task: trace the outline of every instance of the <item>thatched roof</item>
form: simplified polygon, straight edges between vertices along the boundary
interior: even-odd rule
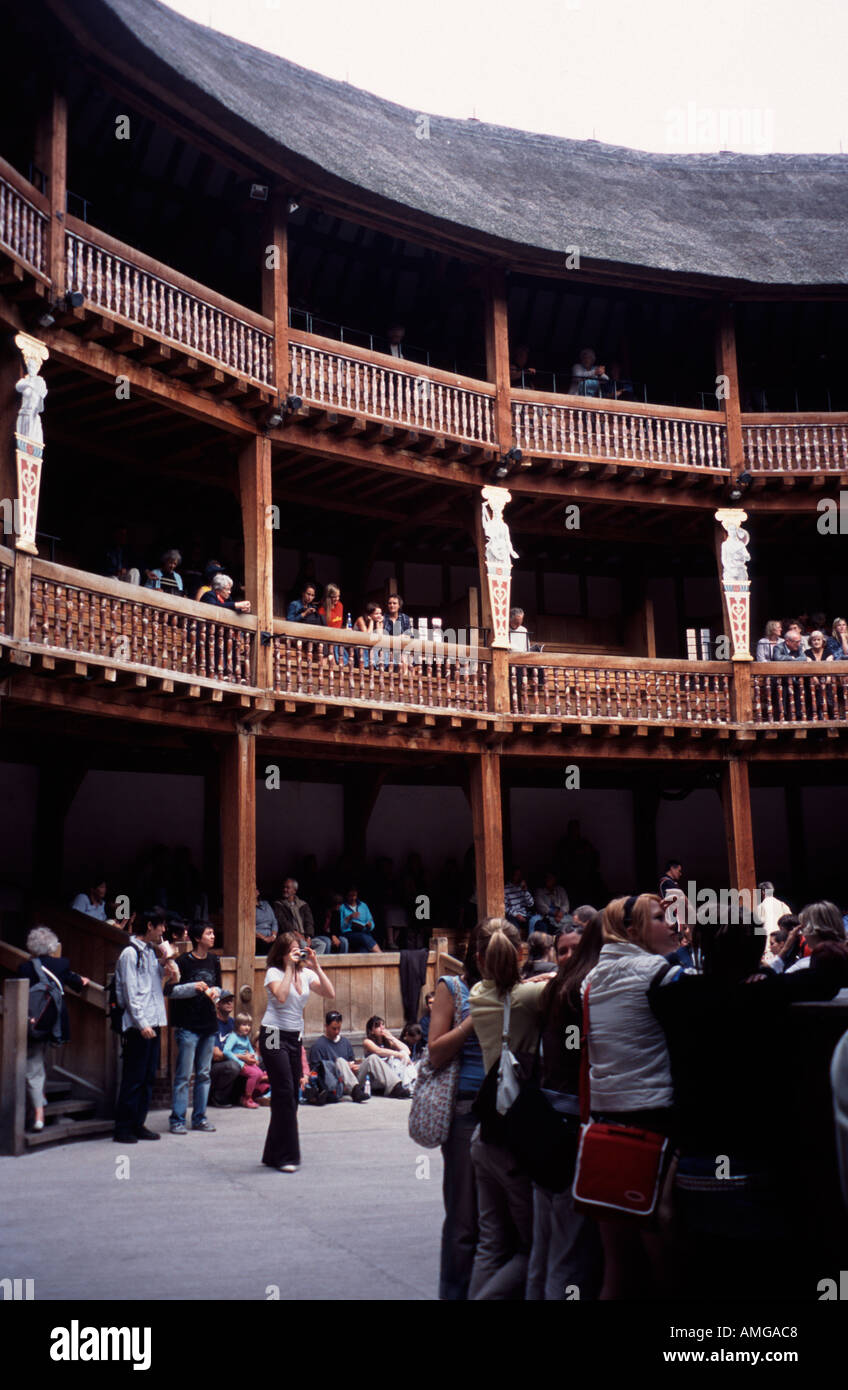
[[[142,83],[146,73],[192,101],[193,107],[252,143],[261,162],[289,163],[349,188],[352,206],[377,199],[430,218],[486,245],[563,253],[576,244],[583,260],[768,285],[801,286],[847,284],[846,231],[848,224],[848,157],[837,155],[667,155],[545,136],[479,122],[429,116],[429,139],[416,138],[419,113],[325,77],[188,20],[154,0],[71,0],[75,22],[99,43],[133,65]]]

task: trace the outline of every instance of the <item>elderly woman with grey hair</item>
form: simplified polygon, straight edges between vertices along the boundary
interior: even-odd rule
[[[57,979],[63,990],[59,1021],[62,1040],[67,1041],[69,1037],[67,1006],[64,997],[65,987],[79,993],[90,983],[89,979],[72,971],[68,960],[61,956],[61,943],[53,931],[43,926],[38,926],[28,933],[26,948],[32,959],[21,964],[18,970],[18,977],[29,980],[31,985],[39,980],[39,972],[34,963],[38,959],[43,970]],[[33,1130],[40,1131],[44,1126],[45,1088],[46,1075],[45,1060],[47,1036],[42,1039],[28,1039],[26,1070],[26,1086],[28,1100],[33,1111]],[[57,1007],[52,1003],[41,1023],[48,1030],[55,1021],[48,1014]]]
[[[158,568],[146,571],[145,587],[173,594],[184,595],[184,590],[183,580],[177,570],[182,561],[181,553],[175,549],[170,549],[163,553]]]
[[[250,611],[250,602],[246,600],[236,601],[232,599],[233,580],[228,574],[220,573],[213,577],[211,590],[201,598],[200,602],[213,605],[235,611],[246,613]]]

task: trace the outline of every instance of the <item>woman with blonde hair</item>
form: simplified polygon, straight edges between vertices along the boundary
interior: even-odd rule
[[[468,1296],[469,1300],[523,1298],[532,1240],[533,1220],[532,1179],[519,1169],[513,1155],[498,1142],[498,1138],[483,1121],[471,1144],[471,1158],[475,1174],[479,1219],[479,1234]],[[516,927],[505,918],[488,918],[476,927],[476,956],[482,978],[470,992],[471,1021],[483,1054],[483,1068],[486,1075],[500,1058],[504,1029],[505,1005],[509,999],[508,1049],[515,1055],[534,1053],[540,1032],[542,996],[547,980],[521,982],[521,937]]]
[[[837,660],[848,660],[848,623],[844,617],[836,617],[833,622],[831,635],[827,642],[827,651]]]
[[[681,971],[663,959],[677,947],[676,934],[666,920],[664,900],[652,893],[611,900],[602,914],[602,946],[598,963],[585,979],[582,991],[584,1002],[588,993],[588,1047],[591,1118],[669,1135],[672,1125],[673,1086],[665,1032],[653,1012],[647,994],[654,982],[674,980]],[[600,1221],[605,1260],[604,1284],[599,1297],[604,1300],[644,1296],[653,1271],[656,1282],[661,1282],[664,1251],[658,1234],[647,1227],[628,1226],[613,1218]]]

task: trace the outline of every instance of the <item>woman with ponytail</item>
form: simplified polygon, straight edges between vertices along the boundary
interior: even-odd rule
[[[533,1194],[531,1178],[520,1171],[510,1151],[482,1136],[478,1130],[472,1140],[471,1155],[475,1176],[479,1217],[479,1235],[468,1296],[470,1300],[523,1299],[532,1238],[533,1220]],[[500,1058],[506,998],[510,1001],[508,1045],[513,1054],[534,1052],[538,1040],[541,1020],[541,1002],[546,980],[521,982],[521,937],[515,926],[504,918],[488,918],[475,929],[477,962],[482,978],[470,993],[471,1022],[482,1048],[484,1073],[488,1073]]]

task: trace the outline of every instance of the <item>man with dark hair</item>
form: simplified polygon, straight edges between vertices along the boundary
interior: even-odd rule
[[[535,909],[534,899],[527,886],[522,869],[518,866],[514,866],[504,890],[505,906],[505,917],[517,927],[524,938],[542,921]]]
[[[389,636],[401,636],[412,629],[412,621],[407,614],[403,612],[403,598],[398,594],[390,594],[387,599],[384,610],[383,631]]]
[[[205,1115],[210,1085],[210,1070],[218,1024],[215,1006],[221,992],[220,959],[211,952],[215,942],[214,928],[199,921],[188,926],[193,949],[178,959],[178,982],[168,981],[164,991],[172,1000],[170,1021],[174,1028],[178,1051],[173,1087],[172,1110],[169,1120],[170,1134],[187,1134],[185,1121],[190,1077],[194,1069],[195,1084],[191,1127],[193,1131],[216,1132]]]
[[[389,1096],[398,1084],[398,1077],[383,1059],[372,1055],[357,1062],[349,1040],[341,1036],[342,1026],[342,1014],[335,1009],[326,1013],[324,1035],[313,1043],[309,1052],[309,1066],[320,1073],[321,1065],[329,1063],[333,1069],[332,1074],[342,1081],[346,1092],[356,1103],[366,1100],[365,1082],[368,1078],[374,1090]]]
[[[142,1140],[158,1140],[161,1135],[145,1127],[160,1053],[159,1030],[167,1021],[162,987],[163,979],[173,979],[177,972],[172,960],[160,961],[157,948],[161,947],[165,930],[165,916],[154,909],[136,915],[130,944],[120,953],[115,970],[117,1000],[122,1009],[123,1066],[116,1108],[114,1141],[127,1144]]]
[[[677,859],[671,858],[666,861],[665,870],[659,885],[659,895],[661,899],[667,898],[676,891],[680,891],[679,886],[683,871],[681,862]]]
[[[231,1108],[240,1097],[246,1080],[242,1068],[235,1058],[225,1056],[223,1051],[227,1038],[235,1029],[233,1017],[235,1000],[231,990],[223,990],[216,1001],[216,1027],[210,1072],[210,1093],[209,1104],[221,1108]]]

